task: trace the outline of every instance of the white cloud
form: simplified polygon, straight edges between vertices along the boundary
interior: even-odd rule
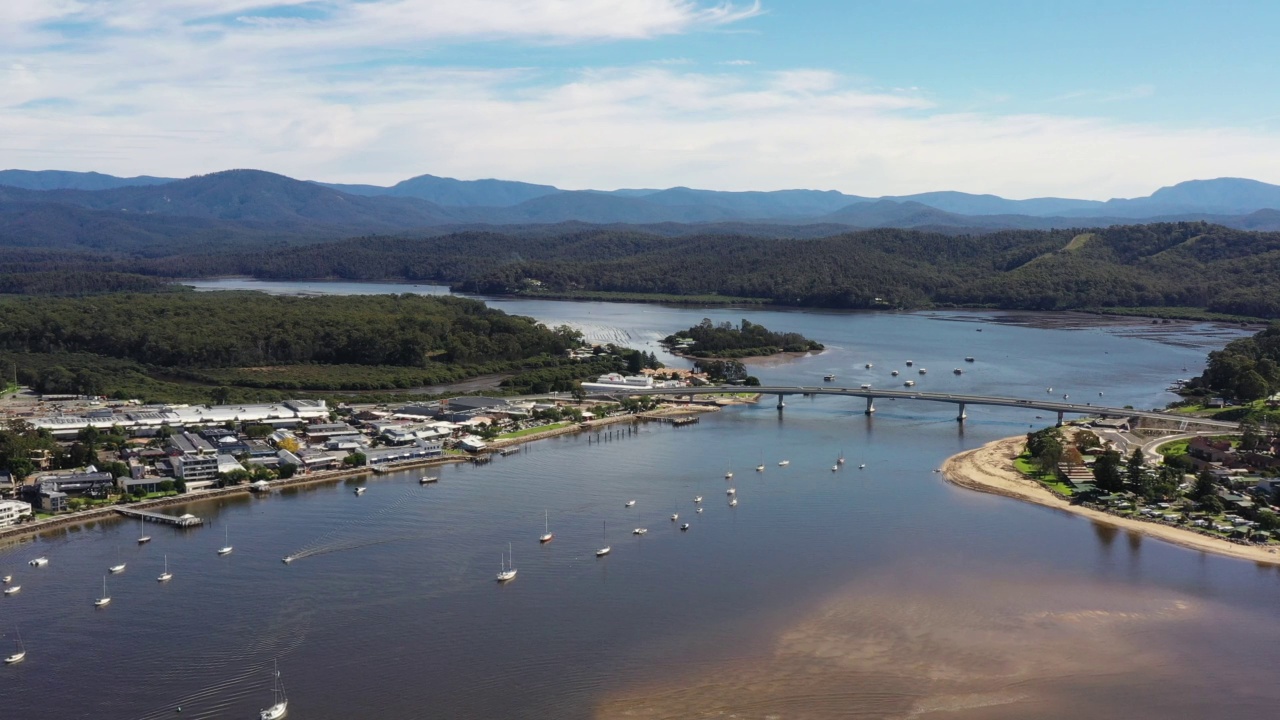
[[[897,194],[948,188],[1021,197],[1050,194],[1097,198],[1143,194],[1187,178],[1243,175],[1277,183],[1280,137],[1242,128],[1178,129],[1069,116],[965,113],[938,104],[918,88],[871,90],[867,82],[814,67],[765,72],[741,64],[715,73],[667,63],[584,69],[565,76],[531,68],[479,69],[422,65],[421,49],[468,39],[517,38],[539,43],[654,37],[736,22],[760,10],[757,5],[665,0],[394,0],[360,3],[321,0],[264,14],[256,0],[0,0],[0,63],[0,166],[187,176],[231,167],[258,167],[302,178],[387,183],[425,172],[465,178],[500,177],[584,188],[687,185],[722,189],[833,188],[861,194]],[[78,37],[41,25],[52,20],[109,23],[112,29]],[[12,31],[23,39],[5,44],[2,35]]]

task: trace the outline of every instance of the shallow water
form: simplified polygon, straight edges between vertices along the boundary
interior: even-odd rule
[[[704,416],[698,425],[679,429],[653,425],[542,441],[489,465],[441,467],[439,484],[419,487],[416,472],[370,478],[363,497],[341,483],[191,505],[208,525],[194,532],[151,527],[155,541],[137,546],[138,525],[113,521],[0,547],[0,573],[14,572],[24,592],[0,601],[0,629],[22,628],[28,662],[0,670],[5,718],[156,718],[176,714],[198,718],[249,717],[270,702],[271,663],[278,658],[294,718],[409,717],[508,718],[699,717],[725,712],[742,717],[1133,717],[1270,717],[1280,692],[1268,677],[1280,656],[1272,621],[1280,598],[1280,572],[1127,535],[1060,512],[950,487],[933,470],[951,453],[1044,424],[1027,410],[973,408],[960,428],[952,406],[882,401],[870,420],[858,399],[794,397],[780,415],[769,402]],[[774,329],[796,330],[827,344],[828,353],[753,369],[768,384],[818,384],[831,371],[839,384],[882,383],[909,358],[930,370],[918,387],[1028,397],[1062,392],[1145,408],[1164,404],[1170,380],[1198,373],[1206,351],[1239,334],[1235,329],[1187,323],[1154,335],[1144,322],[1040,327],[1004,322],[1007,313],[868,314],[498,300],[493,305],[553,324],[569,321],[596,338],[652,349],[657,338],[700,321],[748,318]],[[112,605],[94,610],[102,575],[120,552],[129,568],[109,579]],[[509,542],[520,575],[502,587],[492,580]],[[175,578],[164,586],[155,581],[167,553]],[[540,547],[544,508],[557,538]],[[236,552],[220,559],[224,523]],[[683,534],[667,517],[675,511],[693,526]],[[850,461],[840,473],[829,470],[841,450]],[[51,561],[38,571],[24,563],[39,554]],[[732,485],[741,503],[729,509],[724,488]],[[604,541],[614,548],[606,559],[592,553]],[[705,496],[704,514],[693,513],[696,494]],[[403,292],[399,285],[355,289]]]

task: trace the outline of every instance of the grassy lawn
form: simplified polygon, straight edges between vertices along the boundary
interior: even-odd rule
[[[1184,455],[1188,452],[1189,441],[1183,440],[1162,445],[1157,447],[1157,451],[1166,458],[1174,457]]]
[[[1059,478],[1055,472],[1041,472],[1028,453],[1024,453],[1014,460],[1014,465],[1017,470],[1028,478],[1035,480],[1043,485],[1064,495],[1073,496],[1075,489]]]
[[[496,439],[501,440],[517,438],[537,433],[549,431],[571,426],[575,423],[569,421],[550,424],[543,426],[538,426],[499,435]]]

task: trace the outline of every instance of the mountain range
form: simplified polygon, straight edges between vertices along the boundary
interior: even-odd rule
[[[768,234],[787,235],[787,227],[816,226],[843,228],[921,228],[970,233],[1014,229],[1093,227],[1160,221],[1203,220],[1239,229],[1280,230],[1280,186],[1239,178],[1188,181],[1160,189],[1146,197],[1100,201],[1059,198],[1013,199],[948,191],[876,198],[813,190],[730,192],[687,188],[565,191],[551,186],[498,180],[466,181],[423,175],[390,186],[322,184],[257,170],[231,170],[183,179],[149,177],[121,178],[92,172],[0,170],[0,245],[120,249],[120,244],[143,247],[158,237],[183,242],[231,237],[277,238],[436,232],[443,228],[573,223],[645,225],[690,224],[689,231],[706,232],[721,226],[774,226]]]

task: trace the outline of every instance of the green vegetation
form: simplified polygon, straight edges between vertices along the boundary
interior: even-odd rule
[[[1274,324],[1252,336],[1232,341],[1222,350],[1209,353],[1207,366],[1203,374],[1189,385],[1189,389],[1206,391],[1246,401],[1254,401],[1267,397],[1280,390],[1280,324]]]
[[[505,384],[514,391],[570,390],[575,379],[622,368],[626,358],[605,355],[586,361],[569,361],[564,352],[580,344],[580,334],[567,328],[548,329],[529,318],[508,315],[468,299],[419,295],[299,298],[235,292],[207,293],[122,294],[80,298],[37,297],[0,300],[0,368],[16,363],[19,380],[40,392],[102,395],[171,401],[216,402],[276,399],[283,393],[304,390],[355,391],[392,390],[454,382],[485,374],[511,375]]]
[[[737,358],[772,355],[782,352],[806,352],[823,350],[824,346],[797,333],[777,333],[745,319],[736,327],[727,321],[715,326],[710,319],[704,318],[698,325],[666,337],[662,342],[669,346],[674,346],[683,341],[692,341],[692,347],[682,352],[697,358]]]
[[[536,426],[498,435],[495,439],[502,440],[518,438],[530,435],[559,429],[572,426],[575,423],[569,422],[558,422],[542,426]]]
[[[1046,470],[1042,468],[1029,451],[1025,451],[1015,459],[1013,464],[1016,470],[1025,476],[1066,497],[1070,497],[1075,494],[1075,489],[1060,478],[1055,469]]]
[[[691,305],[759,305],[768,304],[773,301],[766,298],[737,297],[714,294],[692,295],[683,295],[667,293],[643,293],[596,291],[551,291],[536,289],[523,288],[516,292],[508,293],[523,297],[539,299],[615,302],[652,303]]]

